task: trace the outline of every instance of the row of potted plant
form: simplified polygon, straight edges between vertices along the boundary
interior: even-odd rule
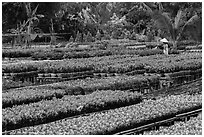
[[[24,104],[16,106],[14,106],[11,108],[6,108],[2,110],[2,118],[3,130],[8,130],[32,125],[45,123],[60,119],[86,113],[116,108],[138,103],[142,101],[142,95],[138,93],[120,91],[116,91],[108,90],[106,91],[97,91],[91,94],[83,96],[84,95],[72,96],[65,96],[61,99],[43,100],[39,102],[28,104]]]
[[[85,71],[91,71],[105,73],[123,73],[132,71],[140,69],[145,69],[147,73],[148,72],[153,73],[167,73],[179,71],[184,70],[198,69],[202,68],[202,54],[194,54],[188,53],[190,54],[172,55],[167,56],[161,55],[154,55],[150,57],[148,56],[140,57],[132,55],[126,55],[120,56],[120,55],[100,57],[77,59],[64,60],[46,61],[35,61],[20,63],[3,64],[2,67],[2,72],[5,73],[28,72],[26,71],[37,71],[40,73],[67,73]]]
[[[158,130],[147,131],[142,135],[202,135],[202,113],[200,114],[196,117],[191,117],[189,121],[185,122],[179,122],[173,123],[175,124],[169,127],[160,127],[160,129]]]
[[[201,95],[197,95],[193,96],[189,95],[177,95],[175,96],[170,96],[162,98],[155,100],[147,100],[135,105],[124,107],[119,108],[107,111],[107,112],[96,113],[86,116],[70,119],[64,119],[50,123],[19,129],[12,131],[8,134],[17,135],[17,134],[21,135],[25,134],[34,135],[89,135],[96,134],[100,135],[105,134],[111,134],[128,129],[139,126],[165,119],[166,118],[174,117],[177,114],[185,112],[202,107],[202,99]]]
[[[80,79],[61,82],[43,85],[34,86],[26,88],[27,87],[16,89],[12,89],[7,92],[2,94],[2,108],[11,107],[15,105],[26,104],[28,104],[33,102],[37,102],[44,99],[51,99],[54,97],[59,98],[64,96],[65,95],[84,94],[88,94],[93,92],[97,90],[120,90],[135,89],[139,89],[143,87],[151,86],[153,84],[159,84],[159,77],[155,76],[141,76],[143,75],[135,76],[129,76],[121,75],[121,76],[98,78]]]

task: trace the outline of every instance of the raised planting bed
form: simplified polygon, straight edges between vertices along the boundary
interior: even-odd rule
[[[34,125],[39,124],[50,122],[72,116],[98,111],[110,109],[136,104],[142,101],[142,95],[138,93],[127,92],[119,91],[114,91],[109,90],[105,91],[97,91],[91,94],[83,96],[84,95],[74,96],[64,96],[63,98],[59,99],[47,100],[43,100],[39,102],[25,105],[14,106],[11,108],[6,108],[2,110],[3,120],[3,130],[7,130],[19,128],[26,126],[30,126]]]
[[[46,77],[47,74],[48,76],[49,77],[53,77],[68,78],[80,76],[87,75],[93,75],[93,71],[81,71],[83,72],[79,72],[67,73],[38,73],[38,77]]]
[[[142,135],[202,135],[202,115],[201,113],[196,117],[191,117],[189,121],[185,122],[175,122],[174,125],[167,127],[160,127],[160,129],[158,130],[147,131]]]
[[[140,89],[148,87],[155,84],[159,85],[159,77],[155,75],[149,76],[139,75],[133,76],[121,75],[119,76],[108,77],[96,78],[92,78],[80,79],[62,82],[45,85],[40,86],[38,87],[57,89],[63,89],[66,91],[71,91],[68,89],[72,88],[70,89],[74,88],[79,89],[79,86],[82,93],[82,91],[86,94],[92,93],[94,91],[98,89],[99,90],[105,90],[109,89],[116,90],[121,90],[134,89],[139,91]]]
[[[163,58],[165,59],[160,59],[153,61],[154,60],[149,60],[145,61],[147,62],[146,72],[151,73],[168,73],[175,72],[183,70],[193,70],[202,68],[202,59],[191,59],[185,58],[187,59],[183,58],[184,59],[180,58],[181,59],[177,58],[178,59],[174,58]],[[150,62],[151,61],[153,62]]]
[[[147,71],[144,69],[140,69],[142,70],[137,70],[125,73],[127,75],[134,75],[139,74],[143,74]]]
[[[29,72],[14,73],[4,73],[1,75],[6,76],[10,76],[14,81],[18,81],[22,79],[33,77],[37,77],[38,72],[36,71],[31,71]]]
[[[142,50],[139,54],[139,56],[147,56],[159,54],[163,54],[163,51],[159,49],[148,49],[146,50]]]
[[[40,101],[44,99],[52,99],[53,97],[60,98],[64,96],[65,92],[64,90],[59,90],[61,89],[56,90],[46,89],[39,89],[35,88],[31,89],[17,88],[19,89],[10,89],[10,91],[3,93],[2,94],[2,107],[4,108],[8,107],[12,107],[14,105],[26,104],[34,102],[36,102]],[[34,85],[33,87],[35,87]]]
[[[37,80],[36,85],[47,84],[59,82],[65,81],[69,80],[67,78],[53,77],[37,77]]]
[[[133,89],[138,90],[144,87],[150,86],[153,84],[158,84],[159,82],[159,77],[155,76],[127,76],[123,75],[125,76],[108,77],[99,79],[96,78],[72,80],[68,81],[50,84],[35,86],[30,87],[26,88],[26,87],[15,89],[8,90],[7,92],[2,94],[2,106],[3,108],[8,107],[10,107],[14,105],[25,104],[32,102],[36,102],[41,100],[50,98],[55,97],[61,97],[65,95],[66,95],[89,94],[97,90],[122,90]]]
[[[153,99],[157,98],[164,97],[171,95],[177,95],[184,94],[188,95],[201,94],[202,92],[202,80],[200,79],[198,80],[193,82],[187,83],[181,85],[173,86],[169,88],[165,89],[164,87],[164,89],[154,90],[145,94],[143,94],[143,98],[148,99]]]
[[[192,50],[187,50],[187,52],[202,52],[202,49],[190,49]]]
[[[51,83],[64,81],[78,79],[82,79],[88,77],[92,77],[94,76],[93,71],[86,71],[82,72],[84,71],[80,72],[66,73],[39,73],[37,78],[37,82],[40,84],[46,84]]]
[[[175,85],[184,83],[198,79],[202,77],[202,69],[197,69],[195,70],[185,70],[177,72],[169,73],[167,73],[165,74],[166,78],[166,82],[171,82],[171,85]]]
[[[202,45],[197,45],[199,46],[186,46],[186,50],[195,50],[199,49],[202,50]]]
[[[3,93],[7,91],[6,90],[14,88],[16,88],[28,86],[34,85],[34,83],[30,82],[15,81],[11,80],[12,79],[7,79],[3,78],[2,81],[2,91]]]
[[[2,72],[5,73],[15,73],[24,72],[33,71],[37,71],[40,73],[69,73],[73,72],[88,71],[93,70],[93,67],[82,60],[78,60],[74,59],[76,60],[62,60],[48,61],[50,60],[44,61],[36,61],[26,62],[16,63],[6,64],[2,65]]]
[[[35,49],[3,49],[2,52],[2,58],[9,57],[7,58],[12,58],[27,57],[31,57],[31,55],[37,50]]]
[[[92,71],[95,73],[125,73],[137,70],[145,69],[146,73],[168,73],[175,72],[183,70],[193,70],[202,68],[202,53],[185,53],[187,54],[171,55],[167,56],[161,55],[156,55],[140,57],[133,55],[125,55],[109,56],[89,58],[77,59],[64,60],[46,61],[37,61],[16,63],[6,64],[2,65],[2,73],[14,73],[32,71],[37,71],[40,73],[69,73],[85,71]]]
[[[176,116],[181,115],[185,115],[185,116],[184,120],[185,118],[186,120],[193,116],[198,116],[198,113],[199,115],[202,111],[202,109],[195,109],[197,110],[190,111],[186,113],[179,114],[174,117],[163,120],[156,122],[155,122],[142,126],[131,129],[126,130],[115,134],[116,135],[139,135],[144,134],[145,131],[154,130],[159,130],[160,127],[165,126],[170,126],[176,122],[181,120],[181,119]],[[182,120],[183,121],[183,117]]]
[[[43,48],[25,49],[4,49],[2,53],[3,58],[20,58],[25,57],[30,58],[34,60],[59,60],[63,59],[80,58],[84,58],[97,57],[114,55],[125,54],[131,54],[136,53],[134,54],[138,54],[142,51],[141,49],[138,53],[138,49],[146,48],[145,44],[144,46],[136,46],[137,49],[127,49],[121,50],[121,48],[117,47],[118,48],[99,49],[86,49],[74,48],[76,49],[70,48],[47,48],[41,49]],[[134,43],[133,45],[135,45]]]
[[[202,99],[201,95],[190,96],[188,95],[178,95],[176,96],[171,96],[163,98],[156,100],[147,100],[135,105],[115,109],[104,112],[91,114],[92,115],[69,119],[65,119],[54,122],[36,126],[19,129],[10,132],[7,134],[16,135],[30,134],[43,135],[77,135],[108,134],[112,134],[128,129],[148,124],[152,122],[156,122],[164,119],[173,117],[177,114],[186,112],[200,108],[202,108]]]

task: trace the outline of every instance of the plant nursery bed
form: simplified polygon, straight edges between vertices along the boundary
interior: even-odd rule
[[[178,95],[176,96],[172,96],[161,98],[157,100],[147,100],[135,105],[128,106],[110,110],[105,112],[92,114],[88,116],[86,116],[70,119],[64,119],[50,123],[19,129],[6,133],[9,134],[19,134],[17,135],[29,134],[44,135],[42,134],[51,135],[57,135],[61,134],[66,135],[85,135],[100,134],[98,135],[107,134],[112,134],[135,127],[137,127],[159,121],[176,116],[178,114],[185,113],[194,110],[202,108],[202,97],[199,95],[192,96],[188,95]]]

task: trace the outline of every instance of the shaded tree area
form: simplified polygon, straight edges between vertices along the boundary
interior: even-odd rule
[[[26,12],[26,8],[25,8],[23,3],[18,2],[14,3],[6,2],[4,3],[2,3],[2,28],[3,30],[1,31],[5,32],[9,30],[9,29],[16,28],[17,24],[24,20],[26,20],[27,17]]]
[[[149,41],[154,40],[154,36],[163,37],[168,37],[169,35],[164,30],[159,28],[155,24],[155,20],[149,11],[158,11],[162,14],[165,13],[168,17],[170,22],[173,23],[179,11],[182,11],[182,15],[180,18],[180,24],[183,25],[184,24],[195,15],[200,19],[195,21],[192,24],[185,27],[183,35],[182,34],[181,39],[193,39],[197,41],[201,41],[202,35],[202,3],[196,2],[144,2],[146,3],[138,2],[31,2],[31,9],[35,9],[38,5],[37,14],[42,14],[45,16],[39,19],[38,27],[45,33],[50,33],[51,19],[53,22],[53,26],[54,32],[59,33],[70,33],[64,36],[67,40],[72,36],[75,40],[78,32],[87,35],[89,31],[92,36],[96,36],[97,32],[100,32],[102,36],[105,36],[115,38],[129,38],[133,36],[133,33],[147,36]],[[17,28],[17,24],[19,24],[29,19],[26,12],[25,4],[20,2],[2,2],[2,9],[3,12],[2,17],[2,21],[3,33],[8,33],[12,29]]]

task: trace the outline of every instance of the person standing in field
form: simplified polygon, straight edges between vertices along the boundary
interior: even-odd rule
[[[163,51],[165,55],[168,55],[168,40],[165,38],[164,38],[160,40],[163,44]]]

